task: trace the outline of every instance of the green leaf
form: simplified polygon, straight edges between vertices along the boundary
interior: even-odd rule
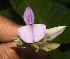
[[[8,18],[10,18],[11,15],[9,11],[5,9],[6,10],[2,10],[1,9],[0,14]]]
[[[57,49],[49,52],[50,58],[51,59],[64,59],[62,53]]]

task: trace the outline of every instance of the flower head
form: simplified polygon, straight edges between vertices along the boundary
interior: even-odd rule
[[[19,36],[24,42],[28,43],[32,43],[31,46],[33,46],[35,49],[37,53],[39,50],[39,49],[47,51],[50,51],[55,49],[59,47],[61,45],[58,43],[49,43],[49,41],[53,40],[55,38],[63,32],[66,27],[67,26],[60,26],[48,29],[45,28],[47,27],[43,24],[34,24],[34,14],[31,8],[29,7],[27,7],[24,13],[24,17],[23,15],[24,19],[24,21],[25,21],[27,25],[22,27],[18,28],[18,32]],[[24,43],[20,42],[22,41],[17,38],[17,40],[14,40],[21,45]],[[41,41],[40,42],[40,40],[41,40]]]
[[[55,38],[60,34],[62,33],[66,26],[61,26],[49,29],[50,30],[47,29],[46,31],[46,26],[43,24],[34,24],[34,14],[31,8],[29,7],[27,7],[24,13],[24,17],[23,15],[24,19],[24,21],[25,21],[27,25],[22,27],[18,28],[18,32],[19,36],[23,41],[27,43],[31,43],[38,42],[44,38],[46,42],[48,40],[49,41],[53,40]]]
[[[46,26],[43,24],[34,24],[34,14],[31,8],[29,7],[27,7],[24,13],[24,17],[23,15],[24,19],[24,21],[25,21],[27,25],[22,27],[18,28],[18,33],[20,37],[24,42],[29,43],[37,42],[41,40],[43,40],[41,39],[45,36],[46,30]]]

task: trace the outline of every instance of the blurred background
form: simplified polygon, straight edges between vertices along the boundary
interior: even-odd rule
[[[22,17],[24,12],[27,6],[28,8],[28,6],[31,7],[33,9],[35,17],[35,23],[41,23],[46,24],[46,28],[51,28],[59,26],[67,26],[64,32],[51,42],[61,43],[61,46],[57,49],[53,51],[49,52],[48,52],[50,59],[70,59],[70,0],[0,0],[0,15],[2,15],[14,22],[20,24],[25,25],[25,22],[23,21],[23,17]]]

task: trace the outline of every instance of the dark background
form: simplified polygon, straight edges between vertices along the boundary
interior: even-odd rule
[[[63,33],[54,40],[51,42],[61,43],[61,46],[57,49],[53,51],[49,52],[48,52],[50,56],[50,59],[70,59],[70,0],[0,0],[0,15],[2,15],[10,19],[10,20],[19,24],[25,25],[25,22],[23,20],[23,16],[22,18],[25,9],[27,6],[31,7],[33,9],[35,16],[35,23],[42,23],[46,24],[46,28],[48,28],[60,26],[67,26],[67,27]]]

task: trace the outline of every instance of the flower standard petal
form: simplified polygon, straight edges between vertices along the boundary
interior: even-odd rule
[[[27,7],[24,13],[23,18],[24,16],[24,22],[25,20],[26,24],[33,24],[34,22],[34,14],[31,8],[29,7]]]

